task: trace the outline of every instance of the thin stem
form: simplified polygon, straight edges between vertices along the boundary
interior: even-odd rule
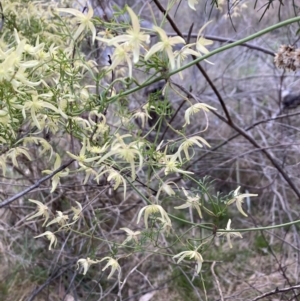
[[[189,68],[197,63],[209,58],[209,57],[227,50],[239,45],[243,44],[249,41],[268,33],[269,32],[296,22],[300,22],[300,17],[295,17],[276,24],[266,28],[256,33],[239,40],[230,44],[226,45],[214,50],[209,53],[198,58],[184,65],[180,68],[170,72],[167,77],[169,77],[182,71]],[[166,77],[162,75],[150,81],[147,81],[139,86],[127,90],[113,97],[109,98],[108,102],[113,102],[117,99],[123,96],[129,95],[145,87],[161,80]]]
[[[37,182],[26,189],[15,195],[5,200],[1,203],[0,204],[0,208],[1,208],[9,204],[14,201],[23,196],[29,192],[40,186],[41,184],[49,179],[50,179],[56,174],[63,170],[75,161],[74,159],[73,159],[68,162],[62,165],[57,169],[50,174],[44,177],[37,181]]]

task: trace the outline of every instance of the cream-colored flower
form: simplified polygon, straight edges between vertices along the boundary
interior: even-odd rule
[[[243,211],[242,207],[243,199],[247,197],[258,196],[257,194],[251,194],[247,193],[243,194],[239,194],[240,185],[234,192],[234,197],[225,204],[228,206],[234,203],[235,201],[238,210],[240,213],[246,217],[249,216]]]
[[[57,239],[55,235],[50,231],[47,231],[42,234],[34,237],[34,238],[38,238],[44,236],[46,236],[47,239],[50,240],[49,250],[51,250],[52,244],[55,247],[57,243]]]
[[[35,143],[36,145],[41,147],[42,149],[40,153],[40,155],[42,155],[46,152],[49,151],[50,153],[49,160],[50,160],[53,154],[53,149],[51,145],[44,139],[40,137],[30,136],[29,136],[22,139],[23,143],[24,146],[28,146],[26,145],[30,143]]]
[[[47,224],[47,227],[52,224],[57,223],[62,226],[64,226],[65,225],[67,220],[68,220],[68,215],[62,215],[64,214],[60,211],[56,211],[57,215],[57,217],[52,220],[52,221]]]
[[[152,119],[148,112],[149,108],[149,104],[148,103],[144,105],[141,110],[139,110],[132,115],[131,119],[137,119],[137,118],[141,120],[141,127],[144,128],[146,123],[149,120],[147,119]],[[150,106],[150,108],[154,108],[154,106]]]
[[[193,105],[185,111],[185,117],[184,117],[186,122],[185,123],[183,126],[184,127],[188,124],[190,124],[190,116],[194,114],[199,112],[201,109],[204,112],[209,112],[211,110],[216,110],[216,109],[206,104],[202,103],[197,103]]]
[[[159,220],[161,223],[160,229],[162,232],[166,232],[167,235],[169,235],[172,228],[172,225],[171,220],[166,220],[162,218],[161,219],[160,217],[156,219]]]
[[[145,227],[148,228],[148,221],[149,215],[160,213],[161,217],[161,221],[171,224],[171,221],[167,213],[162,207],[162,206],[154,204],[153,204],[145,206],[141,209],[138,215],[137,221],[137,225],[140,221],[141,217],[143,214],[144,212],[144,219]]]
[[[163,182],[158,191],[157,190],[156,198],[159,199],[159,194],[160,196],[161,191],[163,191],[168,195],[170,196],[175,195],[175,191],[173,189],[170,184],[172,184],[177,187],[178,190],[178,187],[176,183],[172,181],[165,181],[167,182]]]
[[[188,0],[188,4],[191,9],[196,10],[195,8],[195,4],[198,4],[198,0]]]
[[[38,128],[40,130],[41,130],[41,126],[37,119],[36,114],[37,113],[43,109],[48,109],[53,111],[56,113],[60,114],[59,110],[53,105],[52,104],[40,99],[44,96],[48,97],[49,95],[44,94],[40,95],[36,94],[38,93],[33,93],[31,96],[31,100],[29,100],[25,101],[22,111],[22,113],[25,120],[26,118],[26,111],[30,111],[33,122]]]
[[[116,156],[124,160],[128,163],[130,164],[132,179],[134,180],[136,175],[135,164],[135,159],[138,158],[139,160],[139,170],[141,170],[143,166],[143,157],[140,151],[141,143],[138,141],[134,141],[130,143],[125,143],[124,138],[128,138],[132,136],[129,134],[122,135],[122,136],[117,133],[118,134],[115,134],[116,139],[112,142],[111,147],[111,151],[109,152],[98,161],[97,164],[101,164],[103,161],[112,156]],[[115,174],[110,177],[113,178],[117,175]],[[119,182],[123,179],[119,178]]]
[[[181,262],[185,257],[189,257],[189,259],[193,259],[192,258],[196,260],[197,268],[196,267],[196,272],[198,275],[201,270],[202,265],[203,261],[202,255],[195,250],[196,251],[185,251],[181,252],[173,257],[173,258],[177,258],[179,257],[177,264]]]
[[[26,220],[30,220],[34,218],[39,216],[43,216],[45,219],[45,220],[42,226],[44,226],[49,218],[49,208],[45,205],[42,202],[31,199],[29,199],[29,201],[35,203],[38,207],[38,212],[35,214],[26,219]]]
[[[183,204],[181,205],[173,208],[178,209],[183,209],[191,207],[189,208],[194,208],[196,209],[198,213],[200,218],[202,219],[202,214],[201,209],[200,207],[202,206],[200,202],[200,198],[198,194],[195,196],[190,196],[184,188],[182,188],[183,191],[187,199],[185,204]]]
[[[96,29],[92,21],[91,21],[94,14],[94,9],[90,6],[88,6],[88,13],[86,14],[83,13],[78,10],[71,8],[61,8],[57,9],[58,12],[62,12],[67,13],[74,15],[76,20],[81,24],[73,35],[73,39],[76,40],[81,34],[84,30],[89,29],[92,33],[92,42],[93,44],[96,36]]]
[[[150,35],[146,34],[145,33],[140,31],[140,26],[138,18],[131,8],[127,6],[127,10],[131,18],[132,23],[132,27],[131,28],[127,30],[127,34],[117,36],[109,40],[105,40],[100,38],[95,38],[104,41],[102,40],[107,41],[108,46],[109,45],[113,45],[122,43],[126,43],[130,48],[133,54],[133,62],[136,63],[139,61],[140,51],[140,47],[143,47],[143,43],[145,43],[149,44],[150,42]]]
[[[163,29],[159,28],[161,27],[154,26],[153,28],[159,33],[161,40],[161,42],[159,42],[151,47],[151,48],[148,52],[145,57],[145,60],[148,60],[154,53],[159,52],[164,52],[167,54],[170,64],[172,70],[176,69],[175,68],[175,58],[172,47],[177,44],[185,44],[185,43],[184,39],[178,36],[172,37],[168,37]]]
[[[14,166],[19,167],[17,160],[17,157],[20,155],[24,155],[30,162],[31,160],[31,158],[27,148],[23,147],[19,146],[21,147],[15,147],[10,149],[7,154],[6,157],[11,159]]]
[[[99,262],[100,261],[97,261],[91,260],[89,257],[85,259],[83,258],[79,259],[77,262],[77,271],[81,265],[82,269],[83,267],[83,273],[81,274],[85,275],[87,272],[89,268],[92,264],[95,264]]]
[[[199,53],[208,54],[209,52],[205,46],[213,44],[213,41],[204,38],[204,35],[203,37],[202,33],[208,24],[212,22],[213,21],[209,21],[201,27],[198,33],[197,37],[196,48]]]
[[[92,158],[87,158],[86,152],[87,144],[88,142],[84,139],[82,143],[82,147],[78,156],[75,155],[67,151],[66,153],[72,158],[78,161],[79,165],[82,167],[87,167],[83,164],[92,162],[101,158],[101,156],[91,157]]]
[[[72,206],[71,208],[74,214],[73,219],[75,221],[77,221],[80,217],[83,209],[81,204],[79,202],[75,201],[78,207],[77,208]]]
[[[3,153],[0,157],[0,168],[1,166],[3,176],[5,176],[7,168],[6,165],[6,157]],[[5,141],[2,142],[5,143]],[[2,138],[1,136],[0,138]]]
[[[177,159],[178,159],[178,155],[176,154],[172,155],[165,155],[162,159],[161,157],[160,163],[161,163],[166,166],[165,167],[164,171],[166,176],[167,175],[171,173],[191,174],[193,174],[193,172],[186,171],[178,167],[182,164],[179,163]]]
[[[108,277],[108,279],[114,274],[116,270],[119,272],[119,276],[120,276],[121,268],[117,260],[111,257],[105,257],[98,262],[101,262],[105,260],[108,260],[107,264],[105,266],[102,270],[102,271],[106,270],[110,265],[111,267],[111,271]]]
[[[116,170],[112,168],[105,168],[105,166],[103,166],[104,171],[98,173],[95,179],[97,182],[98,184],[100,179],[103,174],[108,173],[107,180],[108,181],[110,182],[111,181],[113,185],[113,189],[115,190],[122,184],[123,184],[124,192],[124,200],[126,196],[126,190],[127,186],[126,181],[122,175]]]
[[[88,119],[91,126],[90,132],[94,133],[95,140],[96,139],[101,135],[105,134],[105,133],[109,132],[109,127],[107,124],[106,118],[103,114],[99,113],[96,111],[91,111]],[[100,149],[103,151],[104,153],[106,145]],[[93,121],[96,120],[97,120],[97,122]]]
[[[134,240],[137,244],[138,242],[138,235],[142,234],[141,233],[140,231],[132,231],[131,229],[124,227],[125,228],[120,228],[120,230],[122,230],[126,232],[127,236],[127,238],[123,241],[122,245],[123,245],[132,240]]]
[[[187,138],[179,147],[177,152],[180,162],[182,162],[181,152],[183,151],[187,160],[188,160],[189,162],[190,158],[188,150],[191,147],[196,144],[197,146],[201,148],[204,146],[201,144],[204,144],[209,147],[210,147],[209,143],[203,138],[199,136],[192,136],[194,137]]]
[[[52,188],[50,192],[51,193],[53,193],[57,187],[60,181],[60,178],[63,177],[67,176],[69,174],[69,170],[67,167],[65,170],[57,173],[51,178],[52,184]],[[52,173],[56,170],[61,166],[61,159],[59,155],[60,154],[56,154],[56,159],[54,165],[53,170],[45,170],[42,172],[46,174],[50,174]]]
[[[98,175],[97,171],[94,170],[94,168],[91,168],[86,166],[82,166],[78,171],[84,171],[85,173],[85,177],[83,181],[83,185],[85,185],[93,174],[94,178],[95,177]]]
[[[231,235],[233,237],[238,237],[243,238],[240,232],[218,232],[217,235],[220,236],[226,236],[228,243],[230,247],[231,248],[232,248],[231,239],[230,240]],[[229,219],[225,230],[229,230],[227,231],[234,230],[230,228],[231,223],[231,219]]]
[[[182,47],[179,51],[175,51],[174,54],[176,61],[176,66],[178,70],[181,66],[182,62],[186,60],[188,56],[192,55],[196,57],[202,56],[198,52],[190,48],[191,47],[196,44],[189,44]],[[182,72],[179,72],[180,78],[183,79],[183,77]]]
[[[114,51],[111,59],[112,63],[108,69],[109,70],[114,70],[117,66],[126,62],[128,67],[128,75],[131,79],[132,75],[132,73],[133,65],[131,59],[132,61],[132,52],[130,47],[128,44],[124,43],[121,45],[115,43],[115,49]]]

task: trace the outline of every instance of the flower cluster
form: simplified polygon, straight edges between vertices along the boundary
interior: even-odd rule
[[[81,268],[80,267],[80,265],[83,269],[83,275],[85,275],[91,265],[99,263],[105,260],[107,260],[107,264],[105,266],[102,270],[103,271],[107,269],[109,267],[111,267],[111,271],[107,278],[110,279],[115,272],[116,271],[118,271],[118,275],[120,276],[121,268],[117,260],[111,257],[105,257],[100,260],[92,260],[88,257],[89,258],[82,258],[77,261],[77,269]]]
[[[44,3],[37,1],[28,7],[31,22],[36,21],[36,31],[28,37],[23,30],[5,29],[0,39],[0,82],[3,88],[0,103],[0,142],[7,145],[7,151],[0,154],[0,167],[4,175],[13,166],[21,168],[24,161],[39,160],[44,164],[40,174],[51,175],[51,187],[46,192],[52,196],[64,187],[61,183],[81,173],[83,186],[93,181],[95,185],[105,181],[105,185],[116,190],[122,187],[125,202],[129,187],[139,195],[145,203],[135,217],[137,232],[125,227],[120,228],[127,237],[117,246],[125,250],[132,244],[142,246],[140,236],[144,239],[148,233],[169,234],[174,232],[169,208],[181,210],[189,209],[192,222],[194,210],[198,219],[203,220],[206,214],[216,217],[216,213],[210,210],[202,194],[191,192],[171,176],[179,174],[187,178],[192,177],[193,172],[183,168],[196,152],[193,148],[211,147],[209,143],[197,134],[185,136],[185,131],[199,112],[206,113],[216,109],[202,102],[192,103],[190,98],[185,98],[189,106],[184,115],[182,130],[173,130],[181,137],[173,141],[153,143],[134,128],[132,120],[139,119],[143,130],[151,117],[150,111],[156,108],[150,103],[143,103],[138,110],[131,111],[126,107],[131,88],[136,90],[147,86],[147,80],[152,81],[152,75],[142,84],[134,77],[133,66],[138,66],[145,71],[155,67],[161,73],[161,65],[168,66],[169,70],[180,69],[184,61],[190,56],[200,57],[210,52],[206,47],[213,42],[205,39],[203,33],[209,22],[200,28],[195,42],[188,44],[181,36],[169,36],[160,26],[154,26],[149,30],[142,30],[139,19],[130,7],[125,7],[130,19],[130,24],[103,23],[101,18],[94,18],[94,10],[90,5],[82,11],[72,8],[59,8],[59,3]],[[34,238],[46,238],[49,242],[49,250],[57,246],[59,231],[72,231],[74,226],[91,225],[90,220],[84,220],[85,205],[74,200],[75,206],[70,208],[69,212],[58,210],[53,215],[47,205],[40,201],[30,199],[37,207],[37,211],[26,219],[43,218],[43,227],[58,227],[56,231],[48,230]],[[109,279],[116,272],[121,273],[119,258],[111,247],[112,255],[96,261],[88,257],[77,259],[77,269],[81,268],[85,276],[91,266],[106,261],[103,271],[110,267]],[[101,68],[95,60],[89,60],[81,50],[98,42],[113,50],[108,68]],[[196,274],[200,273],[203,262],[201,245],[182,252],[172,257],[179,263],[187,258],[196,261]],[[224,207],[236,204],[238,210],[243,216],[247,216],[242,207],[243,199],[257,195],[246,193],[240,195],[238,187]],[[241,237],[240,233],[232,231],[230,218],[225,229],[216,235],[226,237],[231,248],[231,236]],[[128,68],[128,78],[115,76],[115,70],[125,64]],[[181,199],[181,203],[174,208],[163,201],[163,193],[169,198]],[[61,170],[62,161],[68,157],[75,165]],[[155,32],[161,40],[150,47],[150,36]],[[288,53],[297,56],[298,52],[293,48],[286,48],[281,54]],[[16,14],[13,6],[8,7],[5,1],[4,11]],[[295,62],[288,61],[284,68],[298,68]],[[198,0],[188,0],[188,5],[194,10]],[[96,31],[108,25],[112,30]],[[107,80],[108,73],[113,73],[112,80]],[[148,197],[153,191],[156,195]],[[20,23],[16,28],[22,28]]]

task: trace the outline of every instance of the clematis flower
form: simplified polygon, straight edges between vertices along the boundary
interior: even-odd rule
[[[69,169],[67,168],[63,171],[57,173],[51,178],[52,184],[52,188],[50,192],[50,193],[54,192],[58,185],[60,181],[60,178],[63,177],[67,176],[69,173]],[[56,170],[61,166],[61,159],[59,155],[60,154],[56,154],[56,159],[54,165],[53,170],[45,170],[41,173],[49,174],[53,173]]]
[[[129,73],[128,75],[131,79],[132,75],[132,70],[133,68],[131,58],[131,49],[129,45],[125,43],[121,45],[120,45],[116,43],[114,44],[115,48],[111,59],[112,61],[112,63],[108,69],[109,70],[114,70],[117,66],[126,62],[128,67]]]
[[[17,157],[20,155],[24,155],[30,162],[31,160],[31,159],[30,155],[27,150],[27,148],[23,147],[19,146],[21,147],[16,147],[9,150],[6,157],[11,159],[14,166],[19,167],[17,160]]]
[[[197,37],[196,48],[199,53],[208,54],[209,52],[209,51],[205,46],[213,44],[213,41],[204,38],[204,35],[203,37],[202,33],[208,24],[212,22],[213,21],[209,21],[201,27],[198,33]]]
[[[106,263],[105,267],[101,270],[104,271],[110,266],[111,266],[111,271],[108,277],[108,279],[114,274],[117,269],[119,273],[120,276],[121,268],[117,260],[111,257],[105,257],[98,262],[101,262],[105,260],[108,260],[107,265]]]
[[[188,0],[188,4],[191,9],[196,10],[195,8],[195,4],[198,4],[198,0]]]
[[[196,44],[189,44],[182,47],[179,51],[175,51],[174,54],[176,61],[176,66],[178,70],[181,66],[181,63],[186,60],[186,59],[189,55],[193,55],[193,56],[197,57],[201,56],[200,53],[190,48],[191,47]],[[182,72],[179,72],[180,78],[183,79],[183,77]]]
[[[205,112],[209,112],[209,110],[216,110],[216,109],[206,104],[202,103],[197,103],[193,105],[185,111],[185,118],[184,116],[186,123],[182,126],[184,127],[188,124],[190,124],[190,116],[194,114],[200,112],[198,111],[203,110]]]
[[[220,236],[226,236],[228,243],[230,247],[231,249],[232,247],[231,241],[230,237],[232,237],[230,236],[237,237],[243,238],[240,232],[218,232],[217,235]],[[231,223],[231,219],[229,219],[225,230],[233,230],[230,227]]]
[[[126,196],[126,192],[127,186],[126,181],[122,175],[116,170],[112,168],[107,168],[103,167],[104,171],[101,172],[96,174],[95,180],[96,180],[98,184],[100,179],[103,174],[108,173],[107,180],[109,183],[111,180],[114,185],[113,188],[115,190],[119,187],[121,183],[123,183],[124,191],[124,200]]]
[[[35,93],[31,95],[31,100],[27,100],[24,104],[22,111],[22,116],[23,114],[24,119],[26,119],[26,110],[30,110],[32,119],[34,124],[36,125],[39,130],[41,130],[41,126],[37,119],[36,114],[38,112],[43,109],[49,109],[59,114],[60,113],[58,109],[53,105],[50,103],[40,99],[38,99],[44,96],[50,96],[45,94],[39,95]]]
[[[141,170],[143,166],[143,157],[140,151],[141,143],[137,141],[134,141],[128,144],[125,143],[124,138],[128,138],[132,136],[129,134],[122,135],[122,136],[117,133],[118,134],[115,134],[116,139],[112,142],[111,147],[111,151],[109,152],[98,161],[97,164],[100,164],[105,160],[111,156],[116,156],[124,160],[128,163],[130,164],[131,170],[131,175],[133,180],[134,180],[136,175],[135,166],[135,160],[138,156],[139,160],[139,170]],[[124,182],[123,176],[122,178],[115,173],[110,173],[110,179],[117,179],[119,183],[122,181]]]
[[[167,175],[171,173],[176,173],[189,174],[193,174],[193,172],[186,171],[179,168],[177,167],[180,166],[180,162],[177,161],[177,159],[178,155],[176,154],[174,155],[165,155],[164,158],[161,159],[160,162],[161,163],[165,165],[165,171],[164,169],[165,175]]]
[[[99,159],[102,156],[91,157],[93,158],[87,158],[86,155],[87,142],[84,138],[84,141],[82,143],[82,147],[78,156],[75,155],[67,151],[67,154],[72,158],[78,161],[79,165],[82,167],[87,167],[83,164],[85,163],[89,163]]]
[[[79,202],[75,201],[78,207],[77,208],[72,206],[71,208],[74,214],[73,219],[75,221],[76,221],[80,218],[82,210],[83,210],[82,206]]]
[[[137,244],[138,242],[138,238],[136,237],[142,233],[139,231],[133,231],[128,228],[124,227],[125,228],[120,228],[120,230],[122,230],[126,232],[127,236],[127,238],[123,241],[122,245],[123,245],[132,240],[134,240]]]
[[[202,219],[201,205],[199,201],[200,201],[200,198],[198,194],[195,196],[190,196],[184,188],[182,188],[182,189],[184,193],[187,198],[186,203],[176,207],[173,208],[177,209],[194,208],[196,209],[198,213],[200,218]]]
[[[31,199],[29,199],[29,201],[35,203],[38,207],[38,212],[35,214],[26,219],[26,220],[30,220],[36,217],[42,216],[46,219],[45,220],[42,226],[44,226],[49,218],[49,208],[45,205],[42,202]]]
[[[109,40],[100,38],[95,38],[108,43],[107,44],[109,45],[113,45],[122,43],[126,43],[130,48],[132,50],[133,56],[133,62],[136,63],[139,61],[140,51],[140,47],[143,47],[143,43],[145,43],[149,44],[150,42],[150,35],[146,34],[145,33],[140,31],[140,26],[138,18],[131,8],[127,6],[127,10],[130,16],[132,22],[132,26],[131,28],[127,30],[127,34],[117,36]]]
[[[91,265],[94,264],[98,263],[98,261],[91,260],[89,257],[86,259],[82,258],[77,261],[77,271],[81,265],[83,268],[83,273],[81,274],[85,275]]]
[[[24,146],[28,146],[26,145],[30,143],[35,143],[36,145],[41,146],[42,149],[40,155],[41,155],[48,151],[50,152],[49,160],[50,160],[53,154],[53,149],[51,145],[44,139],[40,137],[29,136],[22,139],[23,143]],[[0,112],[0,118],[1,116],[1,110]]]
[[[2,154],[0,157],[0,168],[2,169],[2,173],[4,177],[6,173],[6,156]],[[5,143],[5,141],[2,142]],[[0,139],[0,140],[3,140],[1,139]],[[3,137],[0,137],[1,138]]]
[[[149,103],[148,103],[144,105],[141,110],[139,110],[135,113],[132,115],[131,119],[140,119],[141,121],[141,127],[143,128],[145,127],[145,123],[149,120],[147,119],[152,119],[148,112],[149,108]],[[150,108],[154,108],[154,106],[150,106]]]
[[[229,200],[226,205],[228,206],[234,203],[235,201],[238,210],[241,214],[247,217],[248,215],[243,211],[242,207],[243,199],[246,197],[259,196],[256,194],[248,194],[250,193],[240,194],[239,196],[238,192],[239,193],[240,186],[234,191],[234,195],[233,199]]]
[[[188,149],[195,144],[199,146],[198,147],[202,148],[204,146],[201,144],[204,144],[209,147],[210,147],[209,143],[203,138],[199,136],[195,136],[193,137],[187,138],[179,147],[177,152],[180,161],[182,164],[181,152],[183,151],[187,160],[190,160],[190,155],[189,157]]]
[[[167,235],[169,235],[172,228],[171,220],[166,220],[162,218],[158,217],[160,218],[156,218],[162,223],[161,227],[161,231],[164,232],[166,232]]]
[[[163,182],[161,186],[157,192],[156,197],[158,199],[161,192],[162,191],[163,191],[168,195],[170,196],[175,195],[175,191],[172,188],[170,184],[172,184],[177,187],[178,190],[178,187],[176,183],[172,181],[165,181],[167,182]]]
[[[152,204],[153,205],[148,205],[142,208],[139,213],[138,216],[137,221],[137,225],[140,221],[141,217],[143,214],[144,212],[144,219],[145,227],[148,228],[148,221],[149,215],[160,213],[161,217],[161,221],[164,222],[171,224],[171,221],[166,211],[160,205]]]
[[[34,237],[34,238],[38,238],[44,236],[46,236],[47,239],[50,240],[49,250],[51,250],[52,245],[54,245],[54,247],[55,247],[57,243],[57,239],[55,235],[50,231],[47,231],[42,234]]]
[[[60,211],[56,211],[57,215],[57,217],[47,224],[47,227],[52,224],[57,223],[62,226],[66,224],[66,222],[68,219],[68,215],[62,215],[64,214]]]
[[[170,64],[172,70],[176,69],[175,68],[175,58],[172,47],[177,44],[185,44],[185,43],[184,39],[178,36],[172,37],[168,37],[163,29],[159,28],[161,27],[154,26],[155,31],[157,31],[160,36],[161,40],[161,42],[159,42],[151,47],[151,48],[148,52],[145,57],[145,60],[148,60],[154,53],[159,52],[164,52],[167,54]]]
[[[185,257],[189,257],[189,259],[195,258],[197,266],[196,271],[196,272],[198,275],[201,270],[201,269],[203,261],[202,255],[195,250],[196,251],[185,251],[181,252],[173,257],[173,258],[177,258],[179,257],[177,264],[181,262]]]
[[[96,29],[92,21],[91,20],[94,14],[94,10],[90,5],[88,8],[88,13],[86,14],[83,13],[78,10],[70,8],[61,8],[57,9],[58,12],[62,12],[67,13],[74,15],[76,20],[80,25],[76,31],[73,36],[73,39],[76,40],[81,34],[84,30],[89,29],[92,33],[92,43],[94,43],[96,35]]]

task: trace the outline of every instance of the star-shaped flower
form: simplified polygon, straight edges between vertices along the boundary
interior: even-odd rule
[[[188,0],[188,4],[191,9],[196,10],[195,8],[195,4],[198,4],[198,0]]]
[[[127,238],[123,241],[122,245],[123,245],[132,240],[134,240],[137,244],[138,242],[138,238],[136,237],[142,233],[139,231],[132,231],[131,229],[124,227],[125,228],[120,228],[120,230],[122,230],[126,232],[127,236]]]
[[[34,237],[34,238],[43,237],[41,236],[46,236],[47,239],[50,240],[49,250],[51,250],[52,245],[54,245],[54,247],[55,247],[57,243],[57,239],[55,235],[50,231],[47,231],[42,234]]]
[[[60,211],[56,211],[57,215],[57,217],[52,220],[52,221],[47,224],[47,227],[52,224],[57,223],[62,226],[64,226],[65,225],[67,220],[68,220],[68,215],[62,215],[64,214]]]
[[[185,251],[181,252],[173,257],[173,258],[177,258],[179,257],[177,264],[181,262],[185,257],[189,257],[189,259],[195,258],[197,266],[196,268],[196,272],[198,275],[200,271],[202,266],[203,260],[202,255],[195,250],[193,251]]]
[[[186,203],[176,207],[173,208],[178,209],[183,209],[191,207],[196,209],[198,213],[200,218],[202,219],[202,214],[200,206],[201,206],[200,202],[200,198],[198,194],[195,196],[190,196],[184,188],[182,188],[182,189],[184,193],[187,198]]]
[[[149,215],[160,213],[161,217],[161,221],[166,223],[171,224],[171,221],[167,213],[162,207],[162,206],[154,204],[153,204],[145,206],[141,209],[138,215],[137,224],[138,224],[144,212],[144,219],[145,227],[148,228],[148,221]]]
[[[97,261],[91,260],[89,257],[85,259],[83,258],[79,259],[77,262],[77,269],[79,269],[80,265],[83,267],[83,273],[81,274],[85,275],[87,271],[92,264],[95,264],[99,262]]]
[[[111,271],[108,277],[107,277],[109,280],[116,270],[120,273],[119,274],[120,276],[121,268],[117,260],[111,257],[105,257],[98,262],[101,262],[105,260],[108,260],[107,264],[105,266],[102,270],[102,271],[106,270],[110,265],[111,267]]]
[[[209,51],[205,46],[213,44],[213,41],[204,38],[204,37],[202,33],[207,25],[213,21],[209,21],[201,27],[198,33],[197,37],[196,48],[199,53],[208,54],[209,52]]]
[[[27,219],[28,220],[30,220],[34,218],[39,216],[43,216],[45,219],[45,220],[42,226],[44,226],[49,218],[49,208],[45,205],[42,202],[31,199],[29,199],[29,201],[35,203],[38,207],[38,212]]]
[[[67,168],[63,171],[57,173],[51,178],[52,184],[52,188],[50,192],[50,193],[54,192],[58,185],[60,181],[60,178],[63,177],[67,176],[69,173],[69,169]],[[46,174],[50,174],[52,173],[61,166],[61,158],[58,153],[57,155],[56,153],[56,159],[55,161],[53,170],[45,170],[42,172]]]
[[[165,31],[159,27],[155,26],[154,25],[154,30],[157,31],[160,36],[161,40],[161,42],[159,42],[151,47],[151,48],[148,52],[145,57],[145,60],[148,60],[154,53],[159,52],[164,52],[167,54],[170,64],[172,70],[176,69],[175,68],[175,57],[173,51],[173,46],[177,44],[185,44],[185,43],[184,39],[178,36],[170,37],[167,36]]]
[[[230,237],[232,236],[233,237],[238,237],[243,238],[240,232],[218,232],[217,236],[226,236],[228,243],[231,249],[232,247],[231,241]],[[230,227],[231,223],[231,219],[229,219],[225,230],[230,230],[228,231],[233,230]]]
[[[150,35],[146,34],[145,33],[140,31],[140,26],[138,18],[131,8],[127,6],[127,10],[130,16],[132,22],[132,26],[131,28],[127,30],[127,34],[117,36],[109,40],[104,39],[100,38],[95,38],[108,43],[108,45],[113,45],[121,43],[127,43],[132,51],[133,55],[133,62],[136,63],[139,61],[140,51],[140,47],[143,47],[144,42],[145,43],[149,44],[150,42]]]
[[[244,212],[242,208],[243,200],[243,199],[247,197],[258,196],[257,194],[251,194],[247,193],[243,194],[239,194],[240,185],[234,192],[234,197],[230,200],[228,201],[226,205],[228,206],[234,203],[235,201],[238,210],[241,214],[247,217],[248,215]]]
[[[61,12],[68,13],[74,15],[76,20],[80,23],[80,25],[77,29],[73,36],[73,39],[76,40],[81,34],[85,29],[89,29],[92,33],[92,43],[94,43],[96,35],[96,29],[92,21],[91,20],[94,14],[94,10],[90,5],[88,8],[88,13],[86,14],[83,13],[78,10],[70,8],[59,8],[58,11]]]

